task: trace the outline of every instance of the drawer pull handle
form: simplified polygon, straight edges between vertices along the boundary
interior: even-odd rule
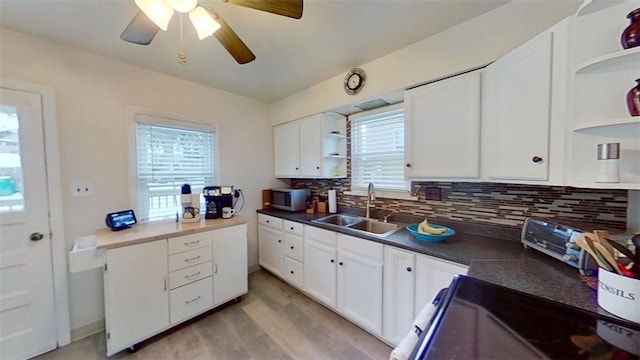
[[[201,240],[196,240],[194,241],[188,242],[184,242],[184,245],[188,247],[192,247],[198,245],[200,241]]]
[[[200,276],[201,271],[197,271],[199,272],[189,275],[185,275],[184,278],[187,279],[192,279],[192,278]]]
[[[292,274],[294,274],[294,271],[292,270],[289,272]]]
[[[197,297],[191,300],[189,300],[185,301],[186,306],[187,305],[191,305],[198,302],[200,300],[201,296],[197,296]]]
[[[192,258],[186,259],[184,261],[189,263],[197,261],[201,258],[200,257],[199,255]]]
[[[290,249],[293,250],[294,248],[294,246],[291,246]]]
[[[412,268],[411,267],[407,267],[406,270],[407,272],[411,272],[412,270]]]
[[[290,230],[294,230],[294,227],[290,227]]]

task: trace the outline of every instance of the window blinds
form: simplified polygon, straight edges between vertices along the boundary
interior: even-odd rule
[[[404,109],[397,109],[351,120],[351,172],[353,188],[366,188],[369,182],[373,182],[376,188],[394,190],[408,190],[408,182],[404,181]]]
[[[191,185],[192,193],[201,193],[204,186],[213,184],[214,174],[214,134],[212,130],[191,129],[152,124],[144,122],[136,121],[137,188],[138,192],[139,218],[150,221],[175,217],[176,212],[180,207],[180,200],[181,186],[186,183]]]

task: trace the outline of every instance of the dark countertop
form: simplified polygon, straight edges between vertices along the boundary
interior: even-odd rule
[[[489,236],[466,233],[458,229],[469,229],[469,224],[449,222],[439,222],[456,230],[456,234],[441,243],[428,243],[417,240],[404,228],[384,238],[357,234],[347,229],[340,229],[310,221],[330,214],[324,213],[308,214],[304,212],[292,212],[270,209],[257,212],[297,222],[359,237],[470,266],[467,276],[472,277],[585,310],[611,317],[616,317],[598,307],[596,291],[585,285],[577,269],[549,256],[532,249],[525,249],[515,234],[508,234],[508,240]]]

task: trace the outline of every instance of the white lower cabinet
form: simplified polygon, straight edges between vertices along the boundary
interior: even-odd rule
[[[383,337],[393,345],[397,345],[408,332],[415,318],[420,312],[437,294],[442,289],[448,287],[455,275],[467,273],[468,267],[455,263],[420,254],[414,252],[385,245],[384,254],[384,296]]]
[[[375,242],[342,234],[337,234],[338,248],[337,293],[337,310],[346,317],[375,334],[382,334],[382,326],[383,258],[383,245]]]
[[[213,305],[216,306],[242,295],[248,292],[248,273],[247,250],[247,224],[242,224],[236,226],[219,229],[212,231],[213,271]]]
[[[247,242],[246,223],[229,227],[106,250],[106,264],[104,269],[105,311],[107,334],[107,355],[110,356],[120,351],[229,300],[247,293],[248,288],[247,267]]]
[[[336,264],[337,240],[335,232],[305,225],[304,230],[304,277],[305,291],[319,301],[333,308],[336,308]]]
[[[152,335],[169,326],[169,312],[167,246],[167,240],[159,240],[145,243],[107,250],[104,275],[106,332],[107,338],[107,355],[111,355],[134,344],[142,339]]]
[[[259,244],[258,248],[259,256],[259,265],[276,275],[281,276],[282,274],[283,246],[282,219],[263,214],[258,214],[259,228],[258,227],[259,239],[258,237]]]

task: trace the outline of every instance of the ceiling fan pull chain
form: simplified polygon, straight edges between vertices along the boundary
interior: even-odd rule
[[[180,47],[177,55],[178,61],[181,65],[185,65],[187,61],[186,54],[185,56],[184,49],[183,28],[183,18],[182,13],[179,14],[180,28]]]

